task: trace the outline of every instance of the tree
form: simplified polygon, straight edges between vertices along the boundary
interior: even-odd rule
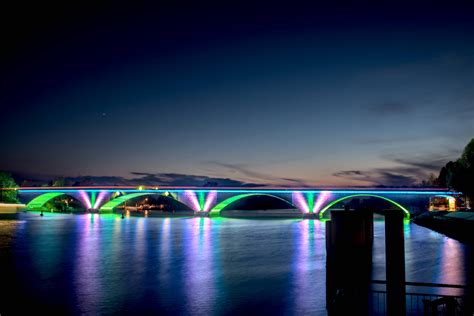
[[[466,146],[462,154],[460,159],[462,164],[467,168],[474,168],[474,139],[472,139]]]
[[[472,139],[466,146],[460,158],[453,162],[451,161],[446,164],[446,166],[441,169],[439,176],[439,182],[441,186],[445,186],[464,193],[469,199],[474,200],[474,139]]]
[[[13,189],[18,187],[14,180],[10,174],[5,172],[0,172],[0,200],[1,202],[12,203],[17,203],[19,202],[17,198],[17,191]]]
[[[436,174],[430,173],[428,179],[422,181],[421,185],[425,187],[434,187],[439,186],[439,178],[438,178],[434,175]]]
[[[65,185],[65,179],[62,177],[58,177],[60,178],[56,178],[52,183],[52,186],[55,187],[64,187]]]
[[[442,168],[440,171],[438,179],[439,185],[439,186],[444,188],[445,187],[449,187],[448,184],[448,179],[447,181],[448,175],[448,169],[447,165],[452,162],[450,160],[446,166],[442,167]]]
[[[464,193],[472,201],[474,201],[474,139],[472,139],[466,146],[459,160],[460,167],[459,168],[459,174],[456,185],[458,186],[460,191]]]

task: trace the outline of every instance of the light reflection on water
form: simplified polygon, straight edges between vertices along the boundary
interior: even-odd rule
[[[186,314],[203,314],[213,310],[213,304],[216,297],[216,283],[215,279],[219,271],[215,271],[214,262],[214,255],[212,246],[211,231],[212,220],[209,218],[194,218],[187,221],[187,226],[186,231],[188,232],[185,244],[189,246],[186,250],[185,256],[186,260],[184,276]]]
[[[74,271],[75,271],[73,279],[74,286],[77,290],[77,303],[80,308],[90,312],[96,307],[101,299],[102,286],[99,274],[100,272],[101,249],[99,249],[100,241],[102,236],[99,229],[100,219],[95,219],[95,214],[87,214],[83,220],[77,220],[78,225],[77,254],[76,259],[72,262],[75,264]]]
[[[159,253],[160,253],[158,261],[151,263],[157,265],[159,270],[159,282],[163,284],[168,285],[171,281],[171,273],[169,273],[171,266],[172,249],[171,246],[171,235],[170,237],[171,229],[171,218],[166,218],[162,220],[161,226],[161,230],[159,236],[160,237],[159,242],[160,248]]]
[[[0,278],[8,277],[15,286],[12,295],[21,295],[26,302],[47,310],[96,314],[121,312],[134,313],[146,312],[180,314],[272,313],[281,314],[325,314],[325,223],[319,221],[278,219],[264,220],[192,218],[122,218],[112,215],[55,215],[42,218],[34,214],[24,214],[20,220],[7,225],[0,221],[1,263],[7,267],[0,270]],[[458,242],[413,224],[405,224],[406,273],[408,281],[465,284],[472,273],[469,268],[471,249]],[[375,221],[375,227],[373,278],[385,280],[384,245],[384,221]]]
[[[320,313],[325,311],[325,305],[321,306],[321,298],[325,298],[325,275],[322,271],[322,267],[319,260],[314,260],[314,258],[323,258],[325,255],[325,247],[323,223],[319,221],[302,220],[294,225],[294,242],[295,248],[292,272],[294,275],[294,304],[293,311],[295,314],[308,313]],[[314,286],[317,281],[318,287]]]
[[[440,273],[438,273],[437,283],[456,284],[463,284],[467,283],[466,274],[461,272],[465,269],[463,266],[465,259],[465,255],[462,248],[460,243],[450,238],[444,237],[444,243],[441,244],[442,249],[440,255]]]

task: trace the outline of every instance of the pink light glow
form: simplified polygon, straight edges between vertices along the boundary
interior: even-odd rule
[[[108,193],[107,191],[100,191],[94,205],[94,209],[98,209],[99,208],[106,197]]]
[[[217,200],[217,192],[215,191],[211,191],[207,194],[204,206],[203,211],[208,212],[213,204],[215,204]]]
[[[309,208],[308,204],[306,200],[301,192],[297,191],[298,192],[293,192],[292,196],[293,200],[293,203],[301,210],[305,213],[309,213]]]
[[[81,190],[81,191],[77,192],[79,193],[79,198],[84,205],[89,209],[92,208],[91,202],[89,197],[87,193],[86,192]]]
[[[331,196],[331,191],[322,191],[318,196],[317,200],[315,201],[313,209],[313,213],[319,213],[321,209],[326,203],[329,199]]]
[[[185,200],[189,201],[188,202],[188,206],[189,206],[195,211],[200,211],[200,205],[197,197],[195,192],[191,190],[186,190],[184,193]],[[192,205],[189,205],[190,204]]]

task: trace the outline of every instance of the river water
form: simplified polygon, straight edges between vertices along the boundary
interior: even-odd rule
[[[43,218],[36,213],[22,213],[17,220],[0,220],[0,277],[3,293],[0,303],[0,312],[21,312],[31,308],[39,312],[83,314],[139,313],[212,315],[217,314],[325,314],[325,224],[316,220],[280,219],[179,218],[144,218],[134,217],[122,219],[115,215],[61,215],[46,213]],[[406,281],[465,284],[472,279],[472,251],[469,247],[423,227],[407,223],[405,227]],[[384,244],[384,221],[376,221],[374,229],[375,233],[373,264],[373,279],[385,279]]]

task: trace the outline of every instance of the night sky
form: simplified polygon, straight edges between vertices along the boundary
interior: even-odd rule
[[[219,5],[203,4],[148,7],[120,7],[104,4],[74,4],[31,6],[24,3],[3,10],[2,31],[0,117],[2,139],[0,169],[32,175],[55,176],[113,176],[157,181],[163,183],[183,184],[218,179],[224,184],[252,183],[290,186],[315,185],[414,185],[450,160],[457,158],[474,133],[474,9],[459,3],[450,7],[432,4],[378,7],[367,5],[318,6],[314,5],[244,5],[225,1]]]

